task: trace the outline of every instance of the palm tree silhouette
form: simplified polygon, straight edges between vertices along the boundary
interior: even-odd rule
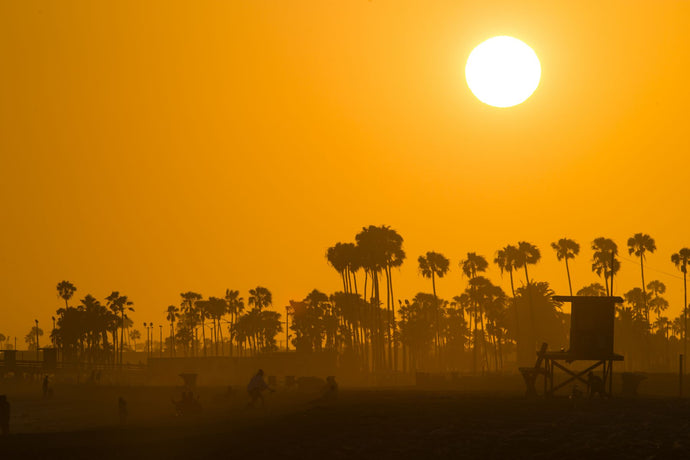
[[[436,315],[436,352],[438,356],[440,353],[440,344],[439,307],[440,309],[435,283],[436,277],[441,278],[445,276],[449,270],[450,261],[440,253],[428,251],[425,256],[419,256],[418,259],[419,271],[424,278],[430,278],[432,281],[432,290],[434,298]]]
[[[484,257],[473,252],[467,254],[467,259],[461,261],[459,264],[463,274],[469,278],[470,282],[470,294],[473,299],[474,315],[474,323],[473,338],[472,342],[473,346],[473,373],[476,373],[477,367],[477,350],[479,335],[478,325],[481,319],[482,325],[481,339],[486,359],[486,347],[484,343],[484,331],[483,316],[479,309],[479,303],[477,299],[476,287],[473,281],[477,278],[477,274],[481,272],[485,272],[488,267],[488,263]]]
[[[326,254],[326,258],[328,262],[341,276],[344,292],[349,293],[350,291],[349,278],[349,274],[347,273],[350,261],[348,259],[348,243],[342,243],[338,242],[333,246],[328,248]],[[350,245],[354,248],[354,244]]]
[[[175,353],[175,329],[174,324],[178,316],[179,310],[175,305],[169,305],[166,310],[166,318],[170,323],[170,356],[173,357]]]
[[[526,284],[529,285],[530,283],[527,266],[536,264],[540,260],[541,256],[539,249],[534,244],[522,241],[518,243],[516,254],[515,264],[516,268],[524,268],[526,280]]]
[[[136,342],[141,338],[141,334],[139,330],[135,329],[131,331],[130,331],[129,335],[131,340],[134,342],[134,350],[136,353]]]
[[[120,330],[119,349],[119,363],[122,364],[123,357],[124,337],[125,319],[124,321],[125,310],[134,311],[134,310],[131,306],[134,302],[129,301],[127,296],[120,296],[119,291],[114,291],[106,298],[107,304],[113,313],[120,316],[120,322],[119,326]]]
[[[72,296],[77,289],[71,282],[64,280],[57,284],[58,295],[65,301],[65,308],[69,308],[68,301]]]
[[[682,333],[684,356],[687,356],[687,308],[688,304],[687,299],[687,272],[688,262],[690,259],[690,248],[683,248],[671,256],[672,263],[683,273],[684,289],[684,300],[681,315],[683,324]],[[685,368],[685,361],[684,366]]]
[[[224,298],[210,297],[206,302],[205,308],[209,316],[213,322],[213,339],[215,351],[215,354],[218,355],[218,346],[219,334],[221,343],[222,343],[222,333],[220,330],[220,325],[222,317],[227,313],[227,304]]]
[[[233,355],[233,342],[235,339],[235,331],[234,326],[239,316],[244,310],[244,299],[240,296],[240,292],[237,290],[226,289],[225,301],[227,305],[227,311],[230,315],[230,325],[229,329],[230,337],[229,342],[230,348],[229,352],[231,357]]]
[[[664,294],[666,290],[666,285],[662,282],[657,280],[653,280],[648,283],[646,287],[652,297],[647,303],[648,308],[653,311],[657,314],[657,319],[661,317],[661,312],[666,310],[668,307],[668,301],[661,296],[661,294]]]
[[[613,295],[613,281],[614,275],[620,270],[620,262],[615,258],[618,254],[618,249],[616,243],[609,238],[599,237],[592,241],[591,247],[594,252],[592,262],[592,271],[601,277],[603,274],[606,290],[606,295]]]
[[[607,294],[604,286],[599,283],[592,283],[584,287],[577,291],[577,296],[604,296]]]
[[[269,306],[272,305],[272,295],[270,291],[264,287],[258,286],[254,289],[249,290],[248,304],[255,307],[260,311]]]
[[[645,254],[648,252],[653,253],[656,249],[655,240],[648,234],[637,233],[627,240],[628,252],[631,256],[633,254],[640,258],[642,289],[643,290],[645,310],[647,315],[647,319],[649,322],[649,318],[646,294],[644,276],[644,264]]]
[[[497,251],[494,262],[499,268],[501,275],[505,272],[509,273],[512,297],[515,297],[515,292],[513,275],[513,271],[517,268],[516,264],[517,256],[517,247],[508,244],[506,247]]]
[[[551,247],[555,250],[558,261],[564,260],[568,279],[570,296],[574,295],[573,294],[570,271],[569,270],[568,259],[572,259],[579,254],[580,249],[580,245],[572,239],[562,238],[556,242],[552,242]]]
[[[180,294],[182,300],[181,303],[181,310],[185,318],[186,326],[189,326],[191,334],[192,353],[193,357],[197,355],[195,332],[196,332],[197,322],[199,318],[198,312],[196,308],[196,302],[202,299],[202,295],[195,292],[189,291]],[[185,354],[187,349],[185,344]]]

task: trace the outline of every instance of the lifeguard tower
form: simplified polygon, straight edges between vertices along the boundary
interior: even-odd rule
[[[623,356],[613,352],[615,305],[624,301],[621,297],[609,296],[553,296],[554,300],[561,302],[570,302],[572,307],[571,312],[570,347],[568,351],[548,351],[545,343],[537,353],[537,360],[534,368],[519,368],[527,386],[527,395],[536,395],[536,380],[539,375],[544,375],[544,396],[551,396],[558,390],[575,381],[579,381],[587,385],[586,375],[590,372],[602,367],[602,380],[610,398],[612,394],[613,361],[623,361]],[[582,371],[571,370],[568,365],[576,361],[595,361]],[[556,368],[562,371],[569,377],[554,385],[554,372]]]

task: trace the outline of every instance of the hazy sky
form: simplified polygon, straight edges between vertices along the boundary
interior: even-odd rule
[[[163,321],[166,305],[179,303],[179,293],[190,290],[219,297],[228,287],[245,291],[260,284],[270,288],[280,312],[289,299],[302,299],[313,287],[329,293],[339,287],[339,276],[325,263],[325,249],[337,241],[350,241],[365,224],[390,225],[403,235],[408,259],[394,279],[398,298],[431,288],[418,275],[416,257],[430,249],[450,257],[453,269],[437,288],[446,299],[465,289],[457,263],[470,250],[492,258],[498,247],[526,239],[542,249],[543,260],[529,275],[551,282],[557,293],[567,294],[565,271],[548,244],[566,235],[582,243],[582,255],[571,264],[575,290],[598,279],[590,272],[591,239],[611,236],[624,251],[627,238],[638,231],[653,235],[659,251],[649,257],[647,278],[666,282],[673,317],[682,305],[682,281],[669,259],[672,252],[690,244],[688,201],[688,73],[690,69],[690,2],[360,1],[40,1],[18,0],[0,2],[0,253],[2,258],[0,332],[22,339],[36,317],[49,333],[50,316],[61,303],[54,288],[63,278],[75,283],[79,299],[90,293],[100,298],[117,289],[135,301],[135,323]],[[494,35],[510,35],[529,43],[542,61],[542,84],[524,104],[506,110],[486,106],[473,97],[464,80],[464,64],[473,47]],[[639,283],[639,265],[624,260],[615,293],[620,294]],[[488,276],[508,287],[493,266]]]

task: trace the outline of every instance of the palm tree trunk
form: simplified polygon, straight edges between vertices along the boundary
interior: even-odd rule
[[[392,283],[392,271],[389,266],[390,285],[391,305],[392,311],[393,341],[393,368],[396,372],[398,369],[398,344],[395,338],[395,334],[397,330],[397,325],[395,307],[393,286]]]
[[[119,362],[120,366],[123,362],[123,346],[124,342],[123,338],[124,332],[124,307],[122,307],[121,312],[121,318],[120,333],[121,331],[120,337],[120,341],[119,345],[120,347]]]
[[[573,292],[572,288],[571,277],[569,270],[568,258],[566,255],[565,260],[565,262],[567,274],[568,279],[570,296],[573,296]]]
[[[681,310],[683,313],[683,356],[685,357],[683,363],[683,373],[685,373],[687,368],[686,362],[688,358],[688,270],[686,262],[683,265],[683,309]]]
[[[387,301],[386,308],[387,316],[386,320],[387,325],[388,345],[388,366],[389,370],[393,368],[393,343],[391,309],[391,295],[390,278],[389,267],[385,265],[384,269],[386,277],[386,291]]]
[[[649,323],[649,312],[647,306],[647,299],[646,288],[644,279],[644,275],[643,264],[644,254],[640,254],[641,270],[642,289],[643,293],[643,303],[645,311],[646,318]]]

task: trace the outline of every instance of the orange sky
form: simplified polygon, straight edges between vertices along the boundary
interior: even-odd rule
[[[650,256],[648,278],[666,282],[674,316],[681,310],[682,282],[668,258],[681,246],[690,246],[687,173],[690,48],[690,2],[531,2],[309,1],[104,2],[19,0],[0,3],[0,241],[2,258],[0,332],[22,338],[37,317],[46,330],[58,301],[54,286],[65,278],[78,285],[77,297],[90,293],[100,298],[117,289],[135,301],[135,323],[163,321],[163,310],[187,290],[222,296],[226,287],[245,291],[261,283],[273,291],[278,308],[316,288],[328,292],[338,289],[339,277],[325,264],[324,249],[338,241],[348,241],[363,225],[390,225],[403,235],[408,258],[395,280],[397,296],[408,297],[429,286],[417,275],[416,256],[431,249],[451,257],[453,271],[439,283],[439,294],[448,298],[465,288],[456,264],[468,250],[491,257],[500,246],[525,239],[540,246],[544,260],[530,273],[566,294],[565,271],[547,244],[567,235],[584,247],[572,266],[575,289],[596,280],[590,269],[589,241],[598,236],[612,237],[622,248],[634,232],[647,232],[657,239],[658,252]],[[517,107],[499,110],[476,101],[464,82],[464,62],[474,46],[495,35],[511,35],[528,43],[542,60],[542,83],[530,99]],[[624,261],[616,293],[620,294],[639,282],[639,266]],[[501,281],[494,267],[488,276]]]

